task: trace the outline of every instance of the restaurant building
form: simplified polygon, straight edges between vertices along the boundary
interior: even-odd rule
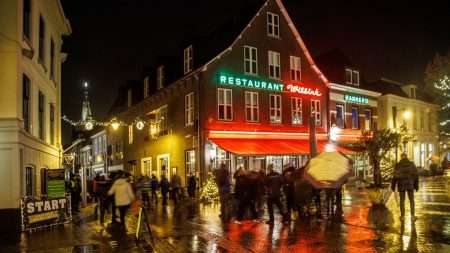
[[[336,49],[319,56],[315,59],[319,67],[323,72],[329,81],[329,95],[330,139],[338,145],[347,147],[351,150],[361,139],[363,131],[369,131],[378,129],[378,99],[382,93],[373,91],[363,77],[361,72],[342,51]],[[364,159],[356,150],[350,155],[354,162],[353,166],[354,172],[354,176],[361,178],[366,178],[372,175],[372,171],[368,159]]]
[[[232,174],[239,166],[256,170],[265,169],[268,164],[273,164],[279,172],[286,165],[302,166],[307,160],[310,152],[309,141],[309,120],[311,115],[315,122],[318,151],[332,150],[338,147],[328,144],[329,117],[328,112],[328,82],[314,62],[281,0],[268,0],[253,8],[241,8],[241,13],[229,14],[237,18],[212,31],[212,36],[193,39],[186,43],[179,61],[159,64],[144,80],[143,99],[116,116],[128,124],[128,137],[124,144],[124,158],[128,170],[136,175],[149,174],[170,176],[177,172],[184,181],[188,174],[195,174],[202,182],[212,170],[224,163]],[[143,127],[137,127],[137,122],[146,122]]]

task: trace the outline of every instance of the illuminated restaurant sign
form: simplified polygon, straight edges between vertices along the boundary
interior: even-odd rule
[[[345,94],[347,95],[344,95],[344,100],[350,102],[364,104],[368,104],[369,102],[368,98],[356,96],[350,95]]]
[[[315,89],[306,87],[299,85],[290,84],[286,85],[281,83],[261,80],[256,78],[245,76],[237,76],[224,73],[220,73],[218,83],[222,85],[234,86],[239,87],[257,89],[280,92],[284,92],[286,91],[292,93],[296,93],[315,96],[322,96],[321,92],[316,87]]]

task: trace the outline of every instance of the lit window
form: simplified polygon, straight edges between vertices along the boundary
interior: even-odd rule
[[[272,51],[268,51],[269,69],[269,77],[276,79],[280,79],[281,78],[280,61],[280,53]]]
[[[357,107],[352,107],[352,129],[358,129],[359,127],[359,111]]]
[[[300,125],[303,124],[302,115],[302,99],[297,97],[292,97],[291,100],[292,119],[292,124],[296,125]]]
[[[338,104],[336,106],[336,126],[342,129],[345,128],[345,114],[344,105]]]
[[[185,125],[188,126],[192,126],[194,123],[194,93],[192,92],[185,96]]]
[[[193,65],[193,49],[192,45],[184,49],[184,74],[188,73],[188,72],[192,71]]]
[[[270,94],[269,98],[270,100],[270,122],[273,123],[280,123],[282,122],[282,118],[281,95],[278,95]]]
[[[365,109],[365,130],[370,130],[372,127],[372,113],[371,109]]]
[[[134,138],[133,133],[133,125],[129,125],[128,128],[128,142],[129,144],[133,144],[133,136]]]
[[[290,74],[291,80],[296,81],[301,81],[301,64],[300,57],[292,56],[290,56]]]
[[[273,13],[267,12],[267,31],[269,36],[276,37],[278,38],[280,36],[279,25],[279,15]]]
[[[232,112],[232,90],[230,89],[218,88],[217,91],[218,115],[218,119],[221,120],[226,120],[230,121],[233,117]]]
[[[257,48],[249,46],[244,46],[244,63],[245,73],[248,74],[257,75],[258,70],[257,69]]]
[[[313,114],[316,121],[316,126],[320,126],[321,124],[321,111],[320,100],[311,100],[311,113]]]
[[[259,110],[258,93],[256,92],[250,92],[246,91],[245,94],[245,100],[246,116],[246,120],[250,122],[258,122],[259,120]]]
[[[187,176],[190,175],[196,175],[195,156],[195,150],[187,150],[185,154],[185,163]]]
[[[157,68],[157,88],[158,90],[163,88],[164,82],[164,66],[162,65]]]

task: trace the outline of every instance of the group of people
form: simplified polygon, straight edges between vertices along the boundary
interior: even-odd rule
[[[235,217],[238,222],[245,218],[256,219],[261,216],[264,211],[264,202],[266,202],[269,215],[268,224],[274,224],[274,206],[277,207],[282,217],[282,222],[289,222],[294,213],[301,215],[311,215],[311,209],[315,206],[316,214],[320,215],[321,208],[320,203],[320,189],[315,189],[303,178],[304,167],[300,168],[288,167],[284,168],[282,173],[275,171],[272,163],[268,166],[266,171],[263,170],[259,171],[246,170],[242,167],[239,167],[233,176],[235,182],[233,195],[232,190],[231,176],[224,163],[215,172],[215,177],[219,190],[221,205],[221,217],[226,220]],[[326,189],[327,213],[334,213],[341,210],[342,206],[340,202],[341,196],[341,189]]]

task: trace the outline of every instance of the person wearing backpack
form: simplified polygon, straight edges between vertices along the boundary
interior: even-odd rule
[[[409,161],[406,154],[402,152],[401,159],[396,165],[394,170],[394,174],[391,187],[394,192],[396,187],[396,185],[400,196],[400,208],[401,216],[400,218],[403,222],[405,211],[405,197],[406,193],[407,193],[410,204],[411,218],[414,222],[416,219],[415,214],[414,191],[418,191],[418,173],[417,169],[415,165],[412,161]]]

